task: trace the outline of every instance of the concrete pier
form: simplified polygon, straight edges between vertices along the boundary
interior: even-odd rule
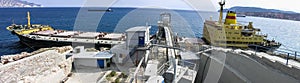
[[[212,49],[209,51],[204,52],[199,54],[200,58],[201,58],[200,67],[197,77],[197,82],[208,82],[231,83],[246,83],[250,82],[257,83],[298,83],[300,82],[299,73],[300,73],[299,62],[295,62],[288,65],[285,65],[285,63],[282,63],[283,58],[279,59],[280,57],[269,55],[265,53],[256,53],[256,55],[255,56],[253,51],[235,50],[229,49],[220,48],[216,49]]]

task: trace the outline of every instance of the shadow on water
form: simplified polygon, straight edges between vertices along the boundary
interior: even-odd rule
[[[0,42],[0,49],[3,49],[1,50],[0,51],[0,56],[5,55],[13,54],[17,54],[23,52],[31,52],[35,50],[36,49],[33,49],[23,44],[18,40],[6,40],[8,41],[4,41]]]

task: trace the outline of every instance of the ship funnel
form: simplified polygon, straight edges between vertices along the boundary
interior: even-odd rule
[[[30,18],[30,12],[28,10],[27,15],[28,22],[27,26],[30,27],[31,27]]]
[[[227,25],[232,24],[237,24],[236,16],[236,12],[232,11],[228,11],[227,14],[225,21],[224,25],[225,24],[229,24]]]

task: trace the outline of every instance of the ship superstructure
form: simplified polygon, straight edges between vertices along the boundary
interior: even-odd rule
[[[52,27],[48,25],[36,24],[31,24],[30,19],[31,19],[30,16],[30,12],[27,12],[27,18],[28,22],[27,25],[20,25],[12,24],[12,25],[7,27],[7,30],[12,31],[12,32],[20,35],[27,34],[38,31],[50,30],[54,30],[53,29]]]
[[[204,24],[203,31],[203,38],[208,44],[216,46],[232,47],[237,48],[255,48],[256,50],[265,51],[271,51],[281,46],[281,44],[277,42],[274,41],[276,40],[267,40],[267,35],[258,34],[260,33],[260,29],[256,28],[253,27],[253,23],[251,22],[250,21],[248,25],[244,25],[237,23],[236,16],[236,12],[232,11],[228,11],[225,20],[225,22],[224,23],[222,19],[223,17],[223,7],[225,4],[225,0],[224,2],[220,2],[219,5],[221,6],[220,11],[219,21],[206,20]]]

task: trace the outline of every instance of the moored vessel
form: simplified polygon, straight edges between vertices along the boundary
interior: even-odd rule
[[[260,33],[260,29],[256,28],[253,27],[253,23],[251,22],[250,21],[248,25],[245,25],[237,23],[236,16],[237,18],[236,12],[232,11],[228,11],[226,17],[225,21],[224,23],[222,19],[223,17],[223,7],[225,4],[225,0],[224,2],[220,2],[219,5],[221,6],[220,11],[219,21],[206,20],[204,24],[203,31],[203,40],[208,44],[215,46],[229,47],[238,48],[242,48],[246,49],[248,48],[252,48],[258,51],[273,51],[281,46],[282,45],[274,40],[269,40],[267,39],[267,35],[259,34]]]
[[[31,25],[30,20],[30,12],[27,12],[28,25],[21,25],[11,24],[13,25],[7,27],[7,30],[12,31],[10,32],[18,36],[20,40],[20,42],[32,48],[39,48],[56,46],[75,45],[85,45],[98,48],[99,47],[109,47],[112,45],[124,43],[125,35],[121,33],[116,33],[96,32],[88,32],[76,31],[56,30],[51,27],[52,26],[47,25],[35,24]]]

